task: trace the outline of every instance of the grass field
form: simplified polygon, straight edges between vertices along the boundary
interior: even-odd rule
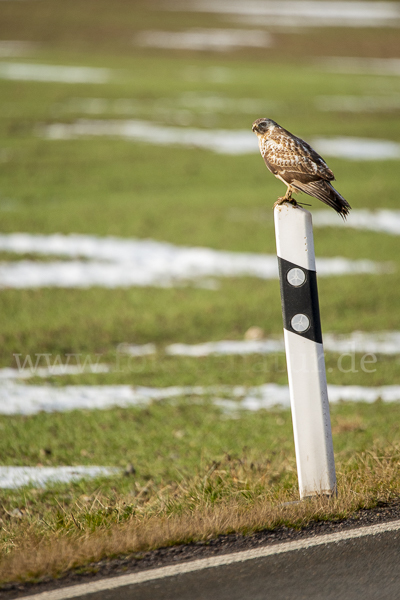
[[[319,111],[320,96],[399,98],[399,76],[331,73],[315,61],[329,55],[398,59],[397,29],[320,29],[271,32],[274,44],[268,49],[247,48],[224,53],[166,50],[138,47],[134,42],[135,33],[147,29],[233,28],[218,15],[166,11],[165,4],[67,0],[55,8],[51,1],[5,2],[0,5],[0,40],[25,40],[34,44],[31,54],[0,59],[0,74],[2,62],[100,68],[110,70],[107,83],[77,84],[0,78],[0,233],[75,233],[145,239],[238,252],[275,253],[272,205],[284,187],[267,172],[260,155],[225,155],[195,148],[150,144],[105,137],[60,140],[43,138],[44,127],[53,123],[72,123],[80,119],[139,119],[166,126],[249,131],[255,118],[268,116],[303,138],[349,136],[399,141],[400,110]],[[0,463],[12,466],[106,465],[123,468],[115,477],[61,484],[42,490],[32,487],[0,491],[1,546],[5,552],[0,580],[36,578],[118,552],[135,552],[166,544],[201,539],[237,529],[245,532],[286,523],[297,527],[313,519],[342,518],[358,508],[392,500],[399,495],[399,404],[343,403],[332,407],[332,422],[339,483],[339,498],[284,511],[279,503],[297,498],[297,481],[290,413],[280,410],[226,414],[207,397],[196,401],[181,398],[138,408],[0,416]],[[74,353],[115,367],[120,343],[157,344],[156,354],[127,361],[106,373],[32,379],[25,383],[50,386],[124,384],[159,387],[179,385],[260,385],[264,383],[287,384],[284,354],[195,358],[167,356],[164,347],[172,342],[195,343],[226,339],[241,340],[250,326],[260,326],[268,337],[283,332],[278,281],[242,277],[221,279],[217,291],[189,285],[172,288],[2,289],[0,295],[0,367],[17,367],[14,354],[65,356]],[[397,236],[349,229],[315,228],[316,256],[393,262],[392,273],[319,278],[319,290],[323,331],[341,333],[400,330],[400,263]],[[397,208],[399,160],[353,161],[331,157],[327,161],[337,177],[337,187],[355,209]],[[360,369],[361,355],[356,354],[356,369],[339,369],[337,354],[326,353],[328,383],[367,386],[400,384],[399,356],[378,355],[371,374]],[[21,256],[2,251],[1,261],[48,260],[40,255]],[[56,544],[69,546],[58,563],[48,559]],[[33,543],[42,562],[27,561]],[[85,539],[88,545],[79,555],[74,544]],[[312,212],[322,205],[311,198]]]

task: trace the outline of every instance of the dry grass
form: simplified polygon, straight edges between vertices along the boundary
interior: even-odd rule
[[[372,508],[379,503],[386,503],[400,496],[400,448],[391,448],[389,452],[376,451],[363,454],[338,467],[338,497],[329,499],[318,498],[298,504],[286,505],[282,503],[297,499],[296,485],[265,485],[265,478],[254,466],[233,464],[228,459],[224,465],[214,464],[204,476],[175,487],[169,487],[151,493],[147,488],[137,495],[129,517],[104,522],[102,526],[88,527],[87,523],[101,512],[118,515],[127,514],[126,498],[116,498],[113,505],[105,506],[105,498],[85,498],[77,504],[75,512],[65,512],[63,525],[58,530],[55,523],[48,523],[48,533],[39,535],[37,522],[22,526],[12,534],[13,542],[0,563],[0,582],[37,580],[44,576],[60,576],[69,570],[104,558],[135,553],[170,545],[214,538],[220,534],[235,532],[249,533],[264,529],[272,529],[283,525],[300,528],[314,521],[335,520],[347,517],[362,508]]]
[[[363,431],[367,428],[360,415],[350,418],[343,417],[339,415],[336,418],[336,422],[332,429],[332,434],[348,433],[358,431]]]

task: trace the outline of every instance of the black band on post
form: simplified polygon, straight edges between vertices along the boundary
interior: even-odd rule
[[[318,296],[317,281],[316,272],[304,268],[278,257],[282,306],[283,322],[285,329],[310,340],[318,343],[322,343],[322,336]]]

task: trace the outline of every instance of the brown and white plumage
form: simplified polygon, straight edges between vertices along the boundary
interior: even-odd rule
[[[321,156],[317,154],[309,144],[289,132],[270,119],[262,118],[254,121],[252,129],[258,136],[260,151],[269,170],[279,179],[287,185],[287,191],[285,196],[278,199],[278,204],[287,201],[297,204],[292,198],[292,193],[303,192],[320,200],[333,208],[345,219],[351,208],[349,204],[330,183],[335,177]]]

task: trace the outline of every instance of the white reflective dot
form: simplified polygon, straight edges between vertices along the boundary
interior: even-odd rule
[[[295,287],[298,287],[302,285],[305,281],[306,276],[305,275],[304,271],[301,269],[296,267],[289,270],[287,274],[287,279],[290,284]]]
[[[309,318],[305,315],[300,313],[301,314],[297,314],[293,317],[291,321],[291,325],[294,330],[298,332],[304,332],[309,328],[310,324]]]

